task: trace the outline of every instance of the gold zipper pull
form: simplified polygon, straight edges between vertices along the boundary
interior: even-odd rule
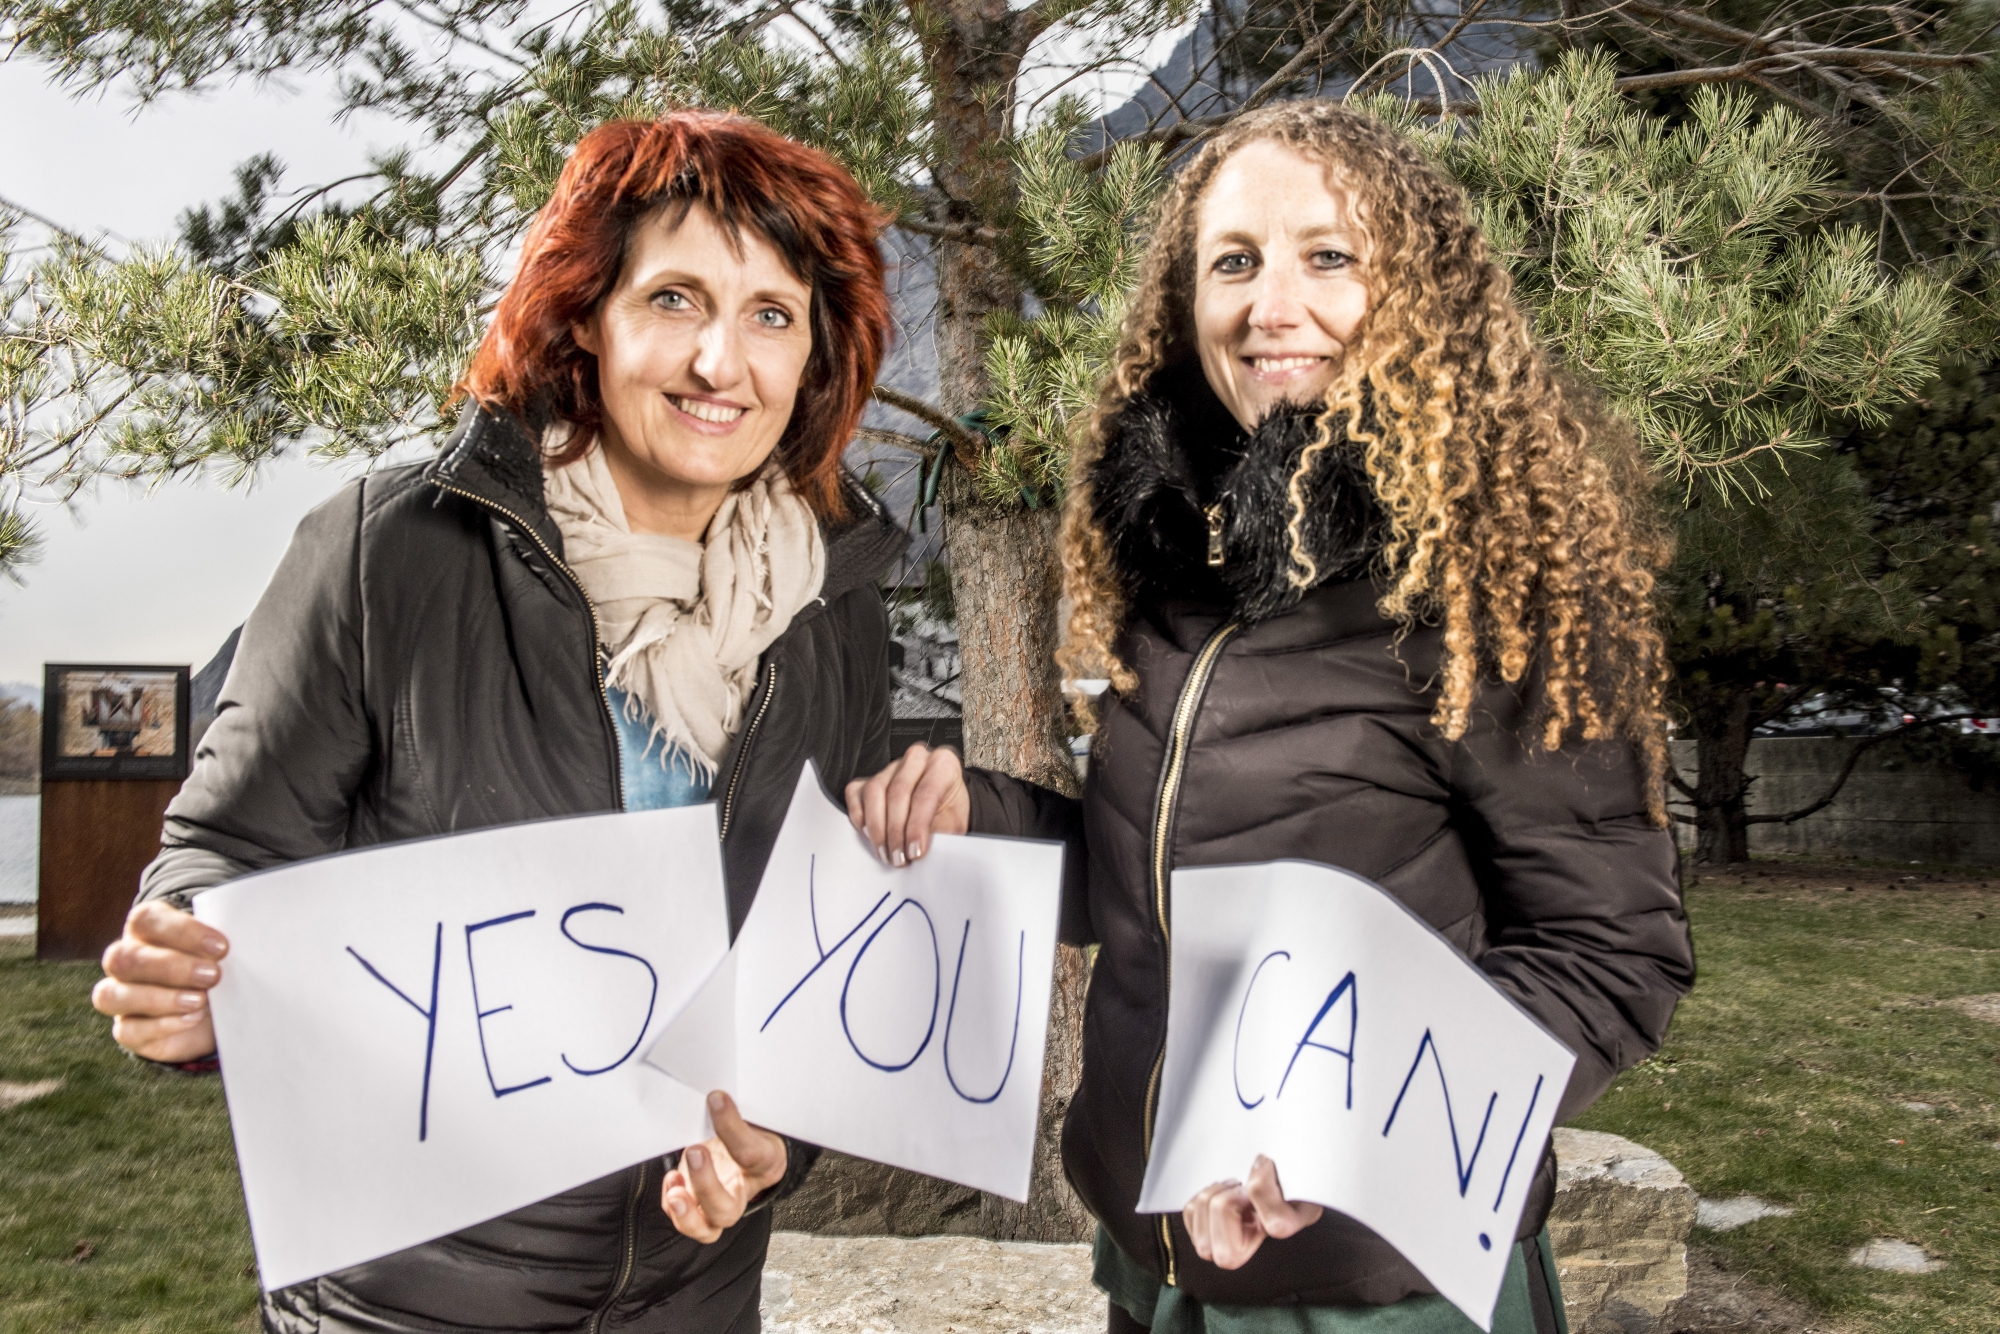
[[[1208,525],[1207,565],[1217,569],[1225,564],[1223,534],[1224,519],[1222,503],[1207,506],[1206,513]]]

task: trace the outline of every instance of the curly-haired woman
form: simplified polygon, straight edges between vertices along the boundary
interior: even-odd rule
[[[525,242],[519,269],[463,382],[469,405],[435,460],[358,480],[308,516],[248,624],[191,777],[168,811],[164,844],[94,997],[128,1050],[166,1064],[198,1065],[215,1050],[206,997],[228,942],[184,911],[187,896],[252,870],[355,847],[558,816],[718,801],[731,930],[743,923],[804,761],[833,779],[871,772],[888,760],[887,617],[874,581],[906,539],[840,462],[886,348],[889,310],[876,238],[881,220],[853,181],[829,159],[735,115],[686,112],[599,127],[579,144]],[[670,1162],[650,1161],[461,1233],[263,1297],[269,1331],[755,1331],[771,1199],[801,1180],[817,1151],[748,1125],[720,1094],[710,1097],[719,1136]]]
[[[959,763],[947,752],[915,753],[847,792],[853,821],[895,862],[922,855],[933,829],[1063,836],[1086,867],[1082,908],[1065,901],[1066,936],[1099,945],[1086,1011],[1082,1077],[1064,1128],[1068,1178],[1100,1222],[1096,1278],[1111,1296],[1111,1330],[1461,1332],[1473,1328],[1386,1242],[1347,1216],[1284,1198],[1280,1163],[1259,1159],[1244,1182],[1216,1182],[1175,1217],[1137,1214],[1166,1033],[1172,868],[1306,858],[1373,878],[1434,926],[1578,1055],[1558,1117],[1572,1117],[1660,1041],[1693,967],[1664,814],[1663,656],[1649,601],[1661,546],[1615,482],[1631,464],[1629,439],[1593,421],[1553,375],[1458,189],[1391,127],[1328,103],[1306,101],[1246,115],[1214,139],[1172,184],[1089,440],[1075,459],[1063,544],[1071,618],[1065,672],[1110,678],[1081,803]],[[1560,1303],[1543,1227],[1554,1189],[1554,1163],[1544,1152],[1494,1328],[1553,1332]]]

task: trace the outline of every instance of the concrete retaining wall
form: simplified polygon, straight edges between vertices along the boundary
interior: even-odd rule
[[[1981,865],[2000,865],[2000,784],[1976,791],[1967,776],[1947,768],[1885,767],[1889,759],[1878,750],[1864,754],[1836,800],[1824,810],[1791,825],[1763,824],[1750,827],[1752,854],[1776,853]],[[1762,738],[1751,741],[1746,765],[1754,780],[1751,790],[1751,812],[1781,812],[1811,804],[1837,775],[1853,743],[1841,737],[1819,738]],[[1684,779],[1693,783],[1697,745],[1688,741],[1673,743],[1674,759]],[[1693,827],[1679,826],[1684,847],[1693,847]]]

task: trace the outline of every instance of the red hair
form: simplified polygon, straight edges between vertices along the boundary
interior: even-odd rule
[[[535,429],[562,418],[576,427],[573,441],[555,461],[568,462],[591,446],[604,419],[595,358],[576,343],[571,326],[587,320],[616,283],[633,229],[662,208],[703,205],[732,238],[748,228],[769,243],[811,292],[812,347],[790,420],[773,453],[796,491],[822,518],[837,519],[846,513],[840,477],[841,455],[869,399],[889,338],[890,312],[877,236],[887,219],[834,160],[738,114],[686,109],[652,121],[607,122],[584,137],[569,157],[552,196],[526,234],[518,269],[459,387],[485,405],[505,409]]]

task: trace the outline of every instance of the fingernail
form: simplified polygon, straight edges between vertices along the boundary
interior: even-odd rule
[[[677,1216],[684,1214],[687,1207],[684,1201],[677,1199],[671,1199],[668,1203],[668,1207],[673,1214]]]
[[[213,984],[219,977],[219,969],[211,964],[197,964],[192,970],[193,978],[199,982]]]
[[[906,861],[905,855],[901,850],[897,850],[892,856],[893,865],[900,867],[904,866]]]
[[[205,997],[203,993],[198,991],[181,992],[177,997],[177,1002],[183,1010],[199,1010],[205,1003]]]
[[[691,1169],[700,1170],[705,1165],[705,1156],[702,1149],[698,1147],[690,1147],[685,1154]]]
[[[908,856],[911,861],[919,859],[923,854],[923,850],[921,844],[916,841],[912,841],[909,846],[908,851]]]
[[[713,1113],[718,1113],[724,1110],[727,1104],[727,1095],[720,1090],[710,1092],[707,1100],[709,1109]]]
[[[886,863],[889,859],[887,850],[884,845],[876,844],[875,849],[879,860]]]
[[[209,937],[202,942],[202,950],[211,956],[219,958],[226,952],[227,944],[225,940],[215,937]]]

